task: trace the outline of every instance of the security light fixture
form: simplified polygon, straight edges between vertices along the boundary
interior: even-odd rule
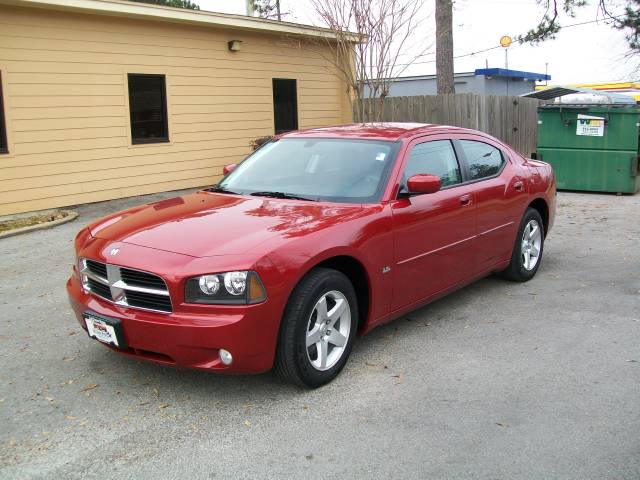
[[[229,51],[234,52],[240,51],[241,47],[242,41],[238,40],[232,40],[228,42],[228,47]]]

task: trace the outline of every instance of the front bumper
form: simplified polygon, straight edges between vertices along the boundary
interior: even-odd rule
[[[70,303],[81,326],[86,330],[83,314],[87,312],[120,320],[123,330],[127,348],[123,349],[109,348],[123,354],[159,363],[185,368],[209,370],[231,373],[259,373],[271,369],[275,355],[275,347],[279,321],[270,302],[254,305],[211,306],[205,314],[200,307],[194,312],[181,311],[168,314],[151,312],[116,305],[87,293],[82,288],[75,272],[66,284]],[[219,349],[225,349],[233,355],[232,365],[224,365],[219,357]]]

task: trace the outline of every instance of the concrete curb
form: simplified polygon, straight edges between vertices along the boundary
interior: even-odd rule
[[[49,222],[25,227],[0,233],[0,240],[6,238],[30,232],[51,228],[74,220],[78,217],[78,213],[73,211],[63,210],[61,211],[68,214],[66,217]]]

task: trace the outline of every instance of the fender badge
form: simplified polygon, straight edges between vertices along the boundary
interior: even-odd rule
[[[116,256],[119,252],[119,248],[114,248],[108,253],[112,256]]]

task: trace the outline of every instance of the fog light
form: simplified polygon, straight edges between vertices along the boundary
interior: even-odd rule
[[[232,356],[230,352],[224,349],[220,349],[219,352],[219,356],[222,363],[226,365],[230,365],[231,364],[233,360]]]

